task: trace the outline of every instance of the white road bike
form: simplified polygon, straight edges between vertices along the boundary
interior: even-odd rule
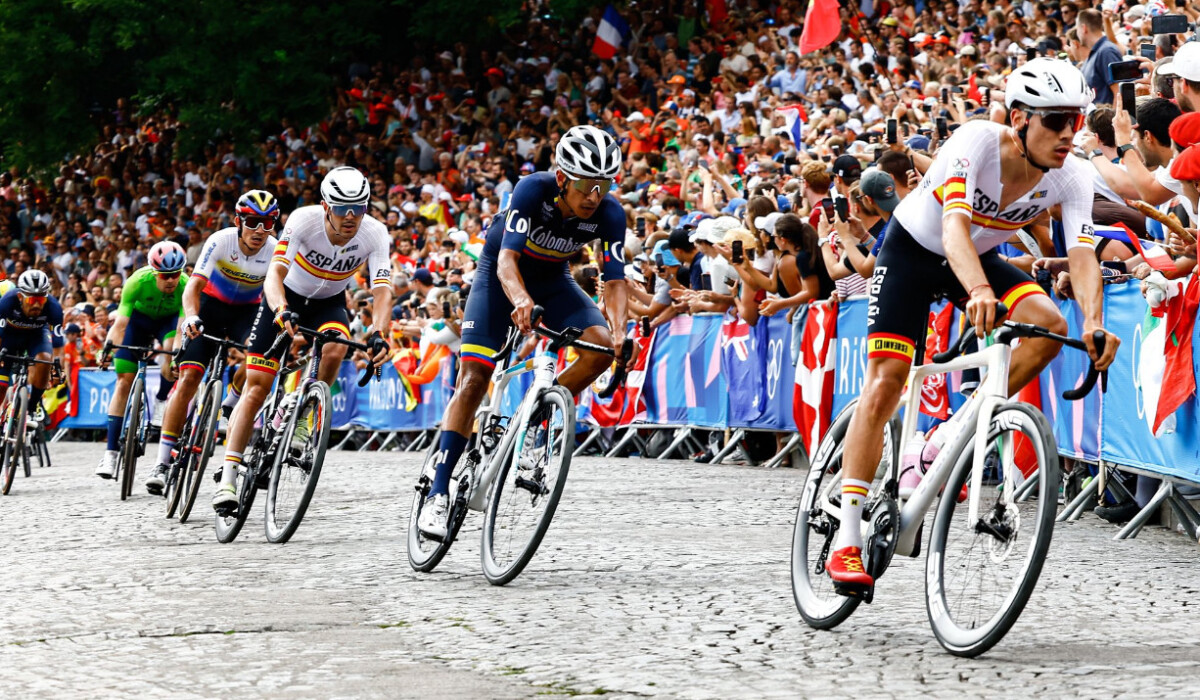
[[[864,567],[877,583],[896,553],[916,558],[920,553],[924,518],[942,492],[933,520],[925,575],[927,612],[935,637],[954,656],[977,657],[1000,641],[1019,617],[1038,580],[1052,536],[1059,486],[1059,461],[1051,426],[1042,412],[1007,396],[1012,341],[1019,338],[1047,338],[1086,352],[1085,343],[1029,324],[1005,322],[993,333],[993,344],[980,351],[961,355],[974,334],[966,330],[956,347],[911,370],[906,392],[885,431],[884,451],[863,512]],[[834,420],[818,448],[804,486],[794,529],[791,562],[792,589],[798,610],[809,626],[829,630],[847,619],[862,602],[871,602],[873,592],[837,591],[825,568],[841,522],[841,471],[846,432],[856,405],[852,402]],[[939,430],[947,432],[946,442],[912,495],[902,503],[899,497],[900,456],[916,427],[923,378],[972,368],[987,368],[981,385]],[[1092,364],[1080,387],[1062,393],[1065,400],[1079,400],[1089,393],[1100,375]],[[1098,351],[1103,352],[1104,334],[1097,331],[1094,338]]]

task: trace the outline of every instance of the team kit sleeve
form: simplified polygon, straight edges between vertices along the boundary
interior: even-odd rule
[[[545,188],[541,180],[535,176],[529,176],[519,181],[513,191],[509,208],[505,214],[503,235],[500,248],[520,252],[524,250],[527,236],[533,224],[534,216],[544,200]]]
[[[203,280],[208,280],[212,275],[216,265],[216,261],[219,256],[218,249],[222,241],[223,237],[216,235],[212,235],[203,247],[199,262],[194,269],[193,274]]]
[[[603,251],[602,262],[602,277],[604,281],[625,280],[625,252],[624,248],[625,230],[625,222],[624,210],[619,206],[613,207],[605,207],[603,212],[604,220],[600,222],[604,234],[602,238]]]
[[[1095,234],[1092,213],[1094,194],[1091,178],[1080,168],[1073,167],[1061,180],[1064,190],[1061,200],[1061,209],[1064,238],[1068,251],[1073,248],[1085,246],[1092,250],[1095,246]]]
[[[391,288],[391,264],[388,254],[390,246],[390,239],[385,232],[380,232],[376,238],[376,242],[368,256],[366,263],[367,271],[370,276],[372,289],[382,287]]]
[[[945,177],[935,192],[941,191],[942,216],[943,220],[953,214],[963,214],[970,219],[973,214],[973,193],[975,189],[975,174],[982,165],[982,154],[975,144],[988,141],[984,138],[971,138],[969,134],[959,133],[947,141],[942,151],[938,155],[938,159],[945,161]]]
[[[135,304],[141,296],[142,290],[144,288],[147,275],[154,274],[148,266],[137,271],[130,277],[122,291],[120,303],[116,314],[130,318],[134,310]]]
[[[289,226],[284,229],[281,236],[276,243],[271,260],[271,265],[280,265],[289,270],[296,256],[298,246],[293,244],[292,240],[293,236],[293,229]]]

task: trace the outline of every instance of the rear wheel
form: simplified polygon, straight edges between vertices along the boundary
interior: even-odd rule
[[[9,495],[19,461],[25,457],[24,448],[25,423],[28,405],[29,393],[28,387],[22,385],[18,391],[11,395],[11,404],[9,408],[9,418],[5,423],[3,439],[4,443],[2,455],[3,483],[0,491],[4,495]]]
[[[124,441],[120,455],[121,485],[121,500],[126,500],[133,492],[134,482],[136,471],[136,464],[140,451],[140,435],[144,432],[143,422],[145,418],[144,387],[144,379],[139,376],[134,379],[130,392],[125,419]]]
[[[967,441],[954,460],[955,465],[934,518],[926,571],[927,610],[933,631],[944,648],[956,656],[974,657],[987,651],[1004,637],[1022,612],[1038,580],[1052,538],[1059,486],[1059,458],[1052,438],[1053,432],[1043,413],[1024,404],[1010,403],[999,408],[990,422],[982,474],[974,475],[975,440]],[[1015,496],[1027,477],[1037,482],[1027,489],[1028,499],[1017,503]],[[969,499],[959,504],[955,497],[965,485],[969,488]],[[975,519],[971,521],[968,507],[973,500],[979,504]]]
[[[822,439],[807,477],[798,508],[792,540],[791,577],[794,600],[803,619],[812,627],[819,629],[832,629],[847,619],[859,607],[860,599],[843,596],[836,592],[825,568],[840,526],[841,475],[846,433],[857,403],[853,401],[836,417]],[[899,421],[894,418],[885,427],[884,446],[876,476],[886,480],[888,471],[898,458]],[[877,478],[867,502],[876,502],[881,486],[881,480]],[[864,517],[874,511],[864,508]],[[865,521],[855,526],[864,527]]]
[[[190,457],[185,469],[181,471],[183,495],[179,510],[179,522],[186,522],[191,513],[201,488],[205,471],[216,445],[218,425],[220,416],[221,383],[218,379],[207,383],[198,406],[198,417],[193,427],[193,433],[188,445]]]
[[[512,448],[493,484],[483,527],[481,560],[484,575],[493,585],[504,585],[518,576],[535,554],[552,520],[564,488],[574,447],[575,425],[575,409],[573,398],[563,386],[552,386],[539,396],[524,425],[508,427],[517,431]]]
[[[310,504],[317,485],[328,443],[330,430],[330,389],[325,383],[317,381],[309,385],[284,426],[283,438],[276,453],[267,494],[265,521],[266,538],[273,543],[285,543],[291,538],[300,524]]]

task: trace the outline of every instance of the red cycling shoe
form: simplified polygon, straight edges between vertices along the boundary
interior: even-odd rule
[[[840,594],[852,597],[862,597],[869,595],[873,588],[874,580],[865,570],[860,547],[846,547],[833,552],[826,564],[826,570],[834,584],[835,591]]]

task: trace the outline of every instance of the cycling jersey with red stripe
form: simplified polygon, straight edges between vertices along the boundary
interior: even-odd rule
[[[971,218],[970,235],[978,253],[994,249],[1055,205],[1062,204],[1062,221],[1068,248],[1083,246],[1094,247],[1094,230],[1091,216],[1093,193],[1088,166],[1070,155],[1062,167],[1048,171],[1035,186],[1001,211],[1002,182],[999,156],[1002,139],[1013,138],[1010,128],[990,121],[978,120],[965,123],[945,143],[917,189],[902,201],[893,215],[921,246],[939,255],[945,255],[942,239],[944,217],[965,216]]]
[[[344,292],[358,269],[366,263],[371,287],[390,287],[391,265],[388,257],[390,242],[386,227],[381,221],[368,217],[364,217],[355,236],[344,246],[333,246],[326,232],[326,216],[322,205],[300,207],[289,216],[283,234],[274,250],[272,264],[285,266],[289,269],[283,283],[286,288],[304,297],[318,299],[325,299]]]
[[[238,227],[229,227],[212,234],[203,247],[199,261],[192,275],[206,281],[203,293],[227,304],[257,304],[261,298],[263,285],[277,242],[274,236],[268,236],[266,243],[255,254],[247,255],[241,248]]]

